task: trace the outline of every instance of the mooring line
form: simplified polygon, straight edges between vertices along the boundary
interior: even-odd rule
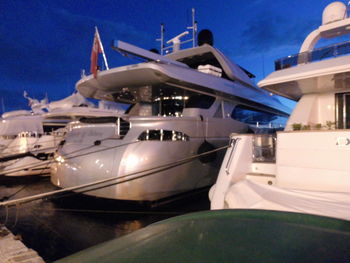
[[[134,180],[151,175],[157,172],[175,167],[185,163],[202,156],[226,149],[230,146],[226,145],[227,146],[220,147],[213,150],[198,154],[162,165],[161,165],[140,171],[131,173],[123,176],[112,177],[105,179],[92,182],[76,186],[69,187],[62,189],[57,190],[35,195],[7,201],[0,202],[0,206],[13,206],[13,205],[25,203],[45,198],[59,194],[82,189],[94,186],[97,186],[104,183],[108,183],[116,180],[125,179],[109,185],[104,185],[103,187],[99,186],[99,188],[102,188],[117,184],[119,184]],[[87,189],[82,192],[97,190],[95,189]],[[126,179],[126,178],[132,176],[134,177]],[[142,174],[138,176],[133,175]]]
[[[16,210],[15,221],[12,227],[14,228],[17,224],[19,216],[20,204],[16,204]]]
[[[86,209],[82,209],[62,208],[44,208],[22,207],[22,209],[29,209],[32,211],[51,211],[64,212],[85,213],[107,214],[140,214],[161,215],[177,215],[186,213],[186,211],[153,211],[147,210],[143,211],[127,210],[106,210]]]
[[[71,156],[73,154],[95,147],[95,145],[91,145],[87,147],[68,153],[65,157],[65,159],[69,160],[70,159],[80,157],[99,152],[110,150],[112,149],[130,145],[131,144],[141,142],[139,141],[132,141],[132,142],[114,146],[109,147],[89,152]],[[0,175],[4,175],[22,171],[28,169],[26,170],[37,168],[42,166],[49,165],[56,161],[53,159],[52,159],[44,161],[40,161],[40,163],[35,164],[31,164],[19,166],[15,168],[7,170],[0,171]]]
[[[9,210],[8,206],[5,206],[5,220],[3,224],[2,222],[2,225],[6,225],[8,221],[9,214]]]

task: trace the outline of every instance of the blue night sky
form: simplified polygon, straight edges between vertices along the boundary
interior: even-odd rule
[[[167,40],[184,31],[191,23],[191,8],[195,7],[199,30],[210,29],[214,35],[214,45],[236,62],[256,75],[257,82],[274,70],[274,60],[297,52],[306,35],[320,25],[322,12],[325,6],[334,1],[330,0],[284,0],[280,1],[262,0],[217,0],[213,1],[196,0],[129,0],[125,1],[111,0],[88,1],[84,0],[0,0],[0,87],[1,91],[0,96],[4,101],[6,111],[25,107],[27,103],[22,94],[25,89],[31,96],[41,100],[47,92],[49,100],[57,100],[69,95],[74,91],[75,82],[79,80],[82,68],[88,71],[90,64],[90,57],[95,24],[98,27],[110,67],[123,65],[134,62],[121,56],[109,47],[113,39],[117,39],[134,44],[146,49],[159,48],[159,43],[154,40],[160,36],[159,26],[162,21],[166,27],[165,38]]]

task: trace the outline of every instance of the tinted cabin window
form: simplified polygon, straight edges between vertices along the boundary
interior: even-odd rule
[[[235,120],[249,124],[253,124],[254,125],[258,123],[263,125],[271,123],[273,120],[277,119],[277,116],[269,113],[260,111],[243,106],[236,106],[231,115],[231,118],[235,119]]]
[[[135,104],[125,113],[127,114],[137,116],[180,116],[182,112],[184,105],[184,100],[178,99],[165,99],[161,98],[151,103],[147,102],[140,102],[136,104]]]
[[[135,105],[136,104],[129,104],[129,105],[125,111],[124,114],[129,114],[131,110]]]
[[[142,132],[140,136],[139,135],[138,140],[143,141],[189,141],[189,136],[186,134],[182,132],[171,130],[147,130],[143,132]]]
[[[118,119],[117,117],[111,116],[105,116],[103,117],[84,117],[79,120],[80,122],[85,123],[116,123]]]
[[[211,107],[215,100],[215,97],[204,95],[200,94],[202,95],[195,95],[190,97],[186,103],[185,108],[195,108],[208,109]]]
[[[215,114],[214,113],[214,118],[223,118],[223,115],[222,106],[220,103],[219,105]]]
[[[335,95],[336,103],[336,127],[339,129],[349,129],[350,127],[350,93],[339,93]]]
[[[64,128],[66,126],[64,125],[53,125],[47,124],[49,125],[44,124],[46,125],[43,125],[43,129],[44,133],[51,133],[51,132],[56,130],[60,128]]]
[[[180,99],[161,99],[153,103],[153,115],[168,116],[177,116],[181,114],[183,109],[184,103],[184,101]]]

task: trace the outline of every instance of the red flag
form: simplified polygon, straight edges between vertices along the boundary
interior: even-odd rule
[[[94,78],[97,78],[97,73],[98,67],[97,62],[98,64],[98,54],[101,53],[102,53],[101,45],[100,44],[99,37],[97,29],[96,29],[94,37],[93,45],[91,55],[91,64],[90,71],[94,76]]]

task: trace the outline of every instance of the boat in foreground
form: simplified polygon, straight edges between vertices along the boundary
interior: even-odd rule
[[[260,82],[259,86],[270,91],[298,101],[298,102],[288,121],[285,130],[277,133],[277,137],[266,135],[231,135],[231,145],[226,154],[216,183],[210,191],[211,209],[266,209],[316,214],[350,220],[350,169],[348,165],[350,153],[350,69],[349,42],[334,45],[326,48],[314,49],[315,45],[320,38],[332,38],[350,34],[350,18],[346,17],[347,8],[342,2],[334,2],[326,7],[323,13],[323,24],[306,38],[302,46],[299,54],[276,61],[276,70]]]
[[[348,221],[325,217],[295,213],[253,210],[235,210],[204,211],[175,217],[158,222],[120,238],[112,240],[82,251],[57,261],[57,263],[82,262],[130,262],[201,262],[331,262],[350,262],[350,257],[348,245],[350,241],[350,222]]]

